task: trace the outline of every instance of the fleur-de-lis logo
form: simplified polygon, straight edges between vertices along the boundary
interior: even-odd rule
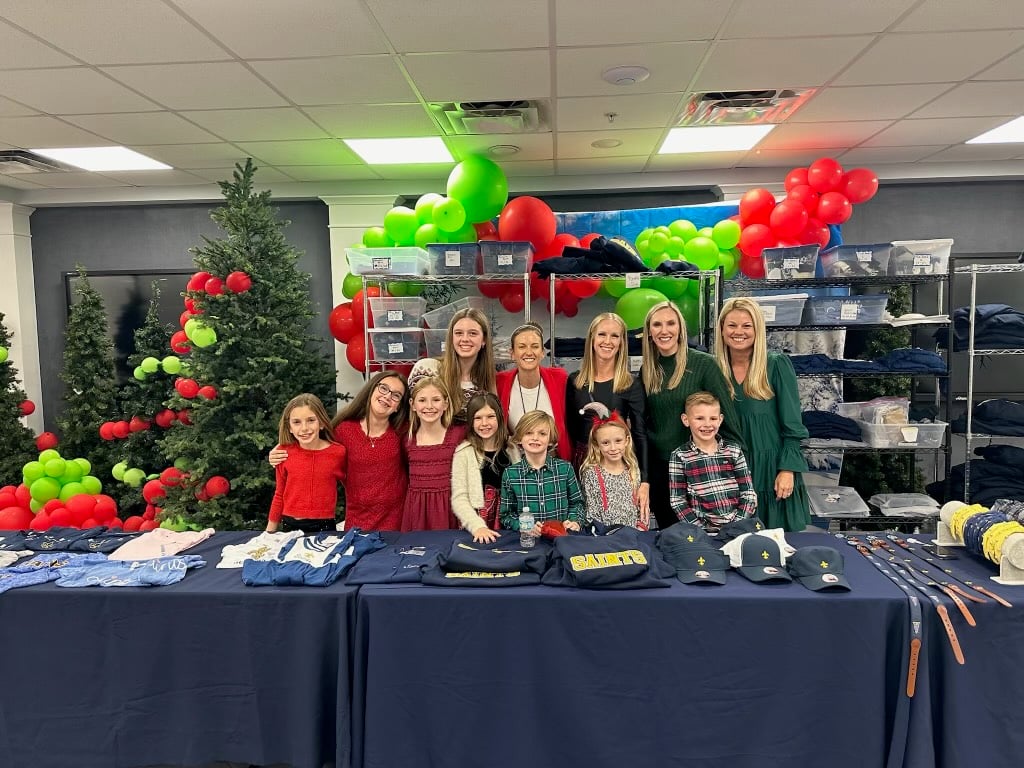
[[[763,550],[761,554],[762,559],[767,560],[769,559],[769,554],[767,550]]]

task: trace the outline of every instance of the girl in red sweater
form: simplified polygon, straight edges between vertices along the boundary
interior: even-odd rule
[[[276,467],[276,488],[269,515],[266,532],[300,530],[308,534],[335,529],[335,510],[337,502],[337,485],[345,480],[346,450],[334,440],[327,411],[318,397],[305,393],[294,397],[285,407],[279,426],[279,442],[287,454],[287,458]]]

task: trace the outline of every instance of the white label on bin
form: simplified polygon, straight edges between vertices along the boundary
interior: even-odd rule
[[[387,320],[390,322],[401,322],[403,319],[403,310],[387,310]]]
[[[776,318],[776,312],[777,306],[770,304],[764,305],[764,304],[760,306],[764,320],[767,322],[773,322]]]
[[[643,360],[642,356],[633,355],[635,356],[629,356],[629,368],[630,372],[635,373],[641,370]]]
[[[790,270],[798,270],[800,265],[800,258],[783,258],[783,269]]]
[[[859,313],[859,304],[856,302],[842,302],[840,309],[840,320],[857,320]]]
[[[866,263],[872,260],[873,253],[870,251],[856,251],[856,257],[859,262]]]
[[[929,254],[914,254],[913,266],[918,267],[925,267],[931,265],[931,258]]]
[[[391,269],[391,257],[374,257],[372,260],[372,269],[375,271],[387,271]]]
[[[627,289],[640,288],[640,273],[627,273],[625,276],[625,285]]]
[[[497,264],[499,267],[504,266],[512,266],[513,262],[513,254],[498,254],[497,259]]]
[[[445,251],[445,267],[461,267],[461,255],[460,251]]]
[[[401,354],[404,349],[404,345],[400,342],[395,343],[388,343],[388,354]]]

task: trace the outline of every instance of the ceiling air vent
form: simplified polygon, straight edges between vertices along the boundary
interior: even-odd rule
[[[539,101],[516,100],[514,101],[485,101],[430,104],[430,107],[447,135],[475,135],[536,133],[548,130],[546,123],[544,105]]]
[[[62,172],[72,170],[69,166],[26,150],[2,150],[0,154],[0,173],[12,175],[52,172]]]
[[[815,93],[816,89],[782,89],[694,93],[689,97],[677,122],[679,126],[724,125],[744,125],[768,123],[780,123],[786,119]]]

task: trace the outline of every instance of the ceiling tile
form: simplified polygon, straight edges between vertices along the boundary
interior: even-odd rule
[[[195,144],[143,145],[135,144],[130,148],[179,169],[188,170],[195,168],[228,167],[245,159],[246,153],[233,145],[226,143],[199,143]]]
[[[974,80],[1013,80],[1021,77],[1021,73],[1024,72],[1024,49],[1013,54],[973,77]]]
[[[742,167],[768,167],[791,168],[808,165],[823,155],[822,150],[818,149],[800,150],[781,150],[757,149],[747,153],[738,165]]]
[[[253,2],[249,0],[173,0],[176,5],[242,58],[281,58],[371,53],[382,53],[387,50],[374,23],[359,0],[290,0],[286,2]]]
[[[648,167],[648,171],[699,170],[730,169],[743,160],[745,152],[715,152],[713,153],[699,153],[664,155],[656,155],[651,158]]]
[[[91,64],[102,64],[213,60],[229,58],[228,54],[186,19],[160,0],[93,0],[89,2],[57,3],[34,0],[4,0],[2,12],[4,17],[21,27]]]
[[[423,180],[434,181],[438,189],[444,189],[447,179],[455,164],[413,164],[411,165],[387,165],[373,166],[373,170],[383,179],[396,180]]]
[[[126,187],[130,185],[97,173],[84,172],[59,172],[35,174],[32,180],[40,185],[48,188],[63,189],[79,189],[107,187]]]
[[[338,57],[251,62],[251,66],[291,101],[299,105],[320,105],[362,103],[405,103],[416,102],[417,98],[393,58],[386,56]]]
[[[903,120],[882,131],[864,142],[864,146],[869,147],[954,144],[963,142],[1006,122],[1005,118],[995,117],[984,117],[980,118],[956,118]]]
[[[903,117],[950,88],[953,84],[938,84],[854,86],[850,87],[830,87],[822,89],[794,113],[788,122],[826,122],[831,121],[897,119]]]
[[[148,112],[146,113],[129,113],[102,115],[79,115],[66,118],[70,122],[122,145],[152,142],[160,143],[213,142],[216,137],[176,115],[168,112]]]
[[[615,157],[595,159],[564,159],[558,161],[558,175],[573,175],[615,173],[638,173],[643,171],[648,161],[648,155],[640,156]]]
[[[6,117],[25,116],[38,114],[35,110],[0,96],[0,117]]]
[[[423,54],[411,54],[403,57],[403,62],[419,91],[427,101],[462,101],[507,100],[546,97],[550,95],[550,71],[548,55],[535,51],[492,51],[486,52]]]
[[[1024,103],[1024,80],[1005,82],[970,82],[957,86],[934,101],[912,113],[911,117],[916,118],[982,116],[1015,116],[1021,114]]]
[[[6,69],[69,66],[78,63],[73,59],[6,23],[0,21],[0,49],[3,53],[0,68]]]
[[[205,128],[225,141],[234,142],[282,141],[326,138],[326,133],[318,127],[297,109],[282,108],[280,109],[252,109],[199,111],[181,113],[184,117]]]
[[[189,172],[178,170],[146,170],[139,171],[104,172],[104,176],[120,182],[140,187],[155,186],[176,186],[201,185],[206,180]]]
[[[919,146],[893,147],[857,147],[843,153],[837,158],[845,168],[860,167],[870,167],[874,165],[916,162],[945,148],[945,146],[923,145]]]
[[[277,168],[290,178],[300,182],[341,181],[376,180],[380,178],[372,169],[364,165],[290,166],[284,165]]]
[[[972,0],[968,3],[957,0],[926,0],[893,28],[899,31],[945,31],[1024,28],[1024,4],[1002,0]]]
[[[754,38],[834,35],[838,31],[849,34],[875,33],[886,29],[917,0],[886,0],[882,2],[859,2],[831,3],[814,0],[740,0],[734,4],[733,12],[722,31],[722,38]]]
[[[157,105],[94,70],[83,67],[57,69],[0,71],[0,90],[5,96],[51,114],[71,114],[157,110]]]
[[[997,61],[1024,43],[1024,30],[1000,30],[994,31],[929,33],[915,34],[886,34],[868,52],[835,79],[834,85],[857,85],[948,82],[966,79]]]
[[[563,97],[613,95],[617,96],[644,93],[678,93],[686,89],[708,47],[707,42],[682,42],[619,46],[609,45],[596,48],[559,48],[556,53],[557,69],[557,95]],[[617,66],[643,66],[652,73],[647,79],[628,87],[618,86],[605,82],[601,76],[603,72]]]
[[[168,109],[176,110],[201,109],[250,108],[282,105],[286,102],[254,74],[237,62],[174,65],[110,67],[104,70],[114,78],[145,94]]]
[[[420,104],[401,104],[397,105],[361,105],[310,107],[304,109],[305,113],[331,135],[340,138],[395,138],[440,135],[438,127]]]
[[[363,164],[362,160],[340,140],[331,139],[308,141],[278,141],[246,142],[239,145],[243,150],[264,163],[277,166],[291,165],[346,165]]]
[[[416,52],[489,51],[498,49],[547,48],[549,44],[548,0],[474,0],[468,3],[464,0],[432,0],[426,3],[413,3],[390,0],[367,0],[367,5],[395,49],[401,53]]]
[[[294,181],[291,177],[272,167],[258,166],[254,179],[257,187],[262,187],[272,183],[288,183]],[[235,171],[235,167],[224,167],[209,169],[195,169],[188,171],[193,175],[211,182],[230,181]]]
[[[649,155],[656,151],[664,131],[648,129],[647,130],[613,131],[561,132],[557,134],[557,155],[559,160],[566,158],[598,158],[607,157]],[[593,141],[610,138],[622,141],[622,145],[609,149],[602,149],[591,147]]]
[[[536,160],[534,161],[501,161],[501,167],[508,178],[522,178],[529,177],[550,176],[555,175],[554,160]]]
[[[1021,156],[1024,152],[1024,144],[1015,143],[1013,144],[956,144],[927,157],[927,162],[976,162],[1009,160]]]
[[[727,40],[717,43],[696,80],[695,90],[707,91],[786,88],[820,85],[827,82],[874,39],[869,36],[747,40]]]
[[[22,148],[56,148],[98,146],[109,146],[114,143],[101,138],[53,117],[39,116],[37,117],[22,117],[0,118],[0,141]]]
[[[35,174],[20,174],[18,175],[0,175],[0,188],[4,187],[14,189],[39,189],[44,188],[30,180]]]
[[[591,97],[557,99],[557,131],[579,131],[607,129],[664,128],[673,123],[683,95],[679,93],[659,94],[611,95]],[[615,114],[614,121],[607,117],[608,113]]]
[[[620,5],[610,3],[602,5],[599,15],[595,16],[594,0],[558,0],[555,2],[557,46],[607,45],[611,38],[620,43],[670,42],[686,40],[708,40],[714,37],[729,10],[729,4],[718,0],[689,0],[683,3],[676,0],[645,0],[645,2]]]
[[[553,159],[553,141],[551,133],[531,133],[527,134],[498,134],[455,136],[449,137],[448,143],[459,160],[473,154],[489,156],[488,149],[496,145],[512,145],[520,147],[520,152],[507,158],[516,161],[548,160]],[[503,165],[505,161],[500,157],[491,159]]]
[[[847,148],[860,143],[874,134],[890,125],[890,121],[866,121],[862,122],[812,123],[801,124],[791,123],[779,125],[760,142],[757,149],[783,149],[790,150]]]

